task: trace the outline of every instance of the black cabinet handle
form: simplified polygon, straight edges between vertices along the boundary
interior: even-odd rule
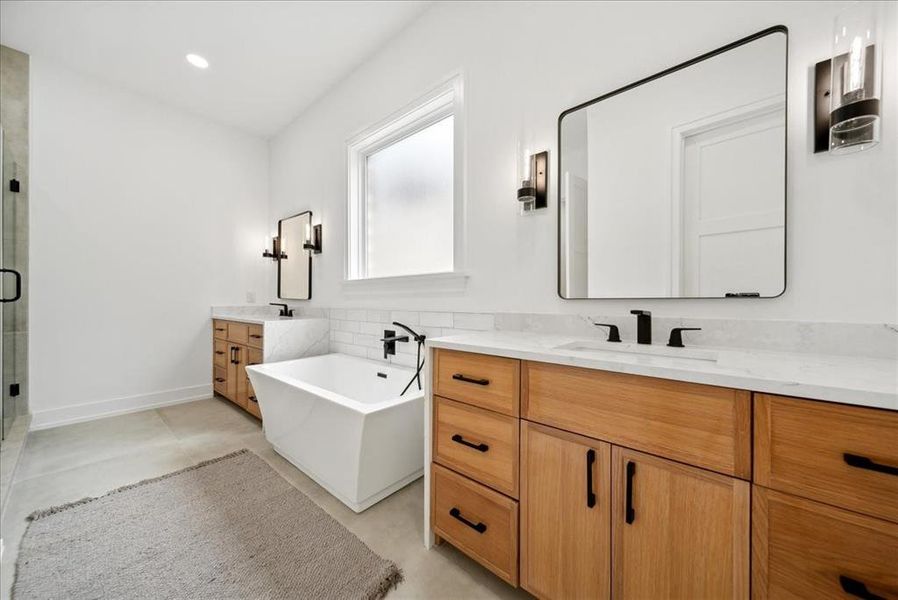
[[[21,273],[12,269],[0,268],[0,273],[9,273],[13,274],[15,286],[14,289],[13,297],[9,298],[0,298],[0,302],[5,303],[18,301],[21,297],[22,287],[22,278]]]
[[[840,584],[843,590],[848,594],[855,596],[864,600],[886,600],[885,598],[870,592],[864,583],[858,580],[846,576],[840,575],[839,578]]]
[[[215,380],[217,382],[222,383],[226,381],[224,378],[216,377]]]
[[[225,328],[220,328],[216,327],[215,330],[216,331],[225,331]]]
[[[458,508],[452,508],[449,513],[452,517],[460,521],[466,525],[470,527],[482,535],[487,529],[487,525],[481,522],[476,523],[476,524],[464,518]]]
[[[635,519],[635,510],[633,506],[633,478],[635,474],[636,464],[629,460],[626,465],[626,501],[625,520],[627,524],[632,524]]]
[[[484,443],[475,444],[466,440],[459,434],[454,434],[451,439],[452,441],[466,446],[474,449],[480,452],[486,452],[489,450],[489,446]]]
[[[254,403],[258,403],[258,402],[255,395],[250,395],[249,397],[248,395],[248,400]]]
[[[215,351],[215,354],[218,355],[223,355],[224,353],[224,351]]]
[[[864,456],[844,452],[843,457],[844,461],[850,466],[886,474],[898,476],[898,467],[883,464],[875,462],[869,458]]]
[[[587,459],[586,464],[587,490],[586,499],[587,497],[586,503],[588,508],[593,508],[596,504],[596,495],[593,489],[593,468],[596,458],[596,454],[594,449],[588,449],[586,456]]]
[[[256,334],[250,334],[249,338],[254,338],[258,339],[262,338],[262,335]]]
[[[487,386],[490,382],[489,379],[477,378],[470,378],[460,373],[452,374],[452,379],[465,382],[483,386]]]

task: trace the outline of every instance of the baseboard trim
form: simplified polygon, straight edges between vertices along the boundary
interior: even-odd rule
[[[179,404],[211,397],[213,393],[212,384],[204,384],[170,390],[81,404],[60,408],[33,412],[29,431],[35,431],[152,409]]]

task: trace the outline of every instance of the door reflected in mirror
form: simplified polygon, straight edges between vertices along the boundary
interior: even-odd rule
[[[786,70],[787,32],[779,26],[567,111],[559,118],[559,294],[564,298],[706,298],[780,295],[785,289]]]
[[[309,250],[303,248],[304,243],[309,239],[312,213],[308,211],[279,221],[278,230],[281,256],[278,262],[278,297],[284,299],[307,300],[311,298],[311,255]]]

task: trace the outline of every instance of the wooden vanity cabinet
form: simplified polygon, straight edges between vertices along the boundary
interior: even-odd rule
[[[439,349],[434,351],[432,522],[435,533],[504,578],[542,599],[656,599],[839,598],[898,599],[898,413],[668,380]],[[463,505],[465,520],[495,528],[492,536],[479,535],[448,512]],[[518,518],[519,536],[507,529]],[[517,571],[505,560],[517,556]]]
[[[213,391],[259,418],[262,418],[246,371],[246,366],[263,362],[263,330],[261,325],[220,320],[216,319],[213,323]]]

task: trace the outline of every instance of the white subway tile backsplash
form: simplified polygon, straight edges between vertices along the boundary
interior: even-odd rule
[[[392,311],[390,321],[398,321],[412,327],[419,324],[420,313],[412,311]]]
[[[359,332],[364,334],[371,335],[382,336],[384,329],[392,329],[392,326],[388,326],[383,323],[377,322],[361,322]]]
[[[350,332],[346,331],[331,330],[331,340],[335,342],[342,343],[353,343],[354,339],[354,334]]]
[[[384,362],[386,362],[383,356],[383,352],[382,348],[367,348],[366,350],[367,354],[367,358],[374,360],[378,360]]]
[[[370,347],[382,347],[382,342],[379,341],[379,339],[371,335],[361,334],[354,334],[353,343],[363,346]]]
[[[493,330],[495,327],[495,317],[493,314],[479,313],[453,313],[453,328],[460,329],[479,330],[477,331]]]
[[[367,320],[367,311],[360,309],[347,309],[345,319],[353,321],[363,321]]]
[[[367,310],[367,316],[365,320],[369,322],[376,322],[385,323],[390,322],[390,311],[384,310]]]
[[[592,325],[592,321],[615,323],[619,325],[622,337],[626,340],[635,339],[635,320],[627,315],[606,316],[581,314],[461,313],[426,311],[355,309],[317,309],[321,314],[330,315],[331,350],[383,361],[381,338],[385,329],[402,330],[392,325],[392,320],[404,323],[431,339],[497,329],[596,338],[604,337],[606,333]],[[892,358],[898,356],[898,328],[893,324],[853,324],[731,319],[656,317],[653,322],[656,341],[662,344],[671,326],[702,326],[702,331],[691,334],[692,345],[751,348],[764,350]],[[397,355],[390,359],[398,364],[414,366],[416,343],[397,343]]]
[[[450,336],[472,334],[479,333],[480,330],[461,329],[453,328],[443,328],[441,337],[446,337]]]
[[[330,325],[333,330],[340,331],[359,332],[360,328],[360,323],[357,321],[352,321],[338,320],[330,319]]]
[[[453,327],[453,316],[451,313],[439,312],[420,312],[419,324],[422,326],[439,327]]]

